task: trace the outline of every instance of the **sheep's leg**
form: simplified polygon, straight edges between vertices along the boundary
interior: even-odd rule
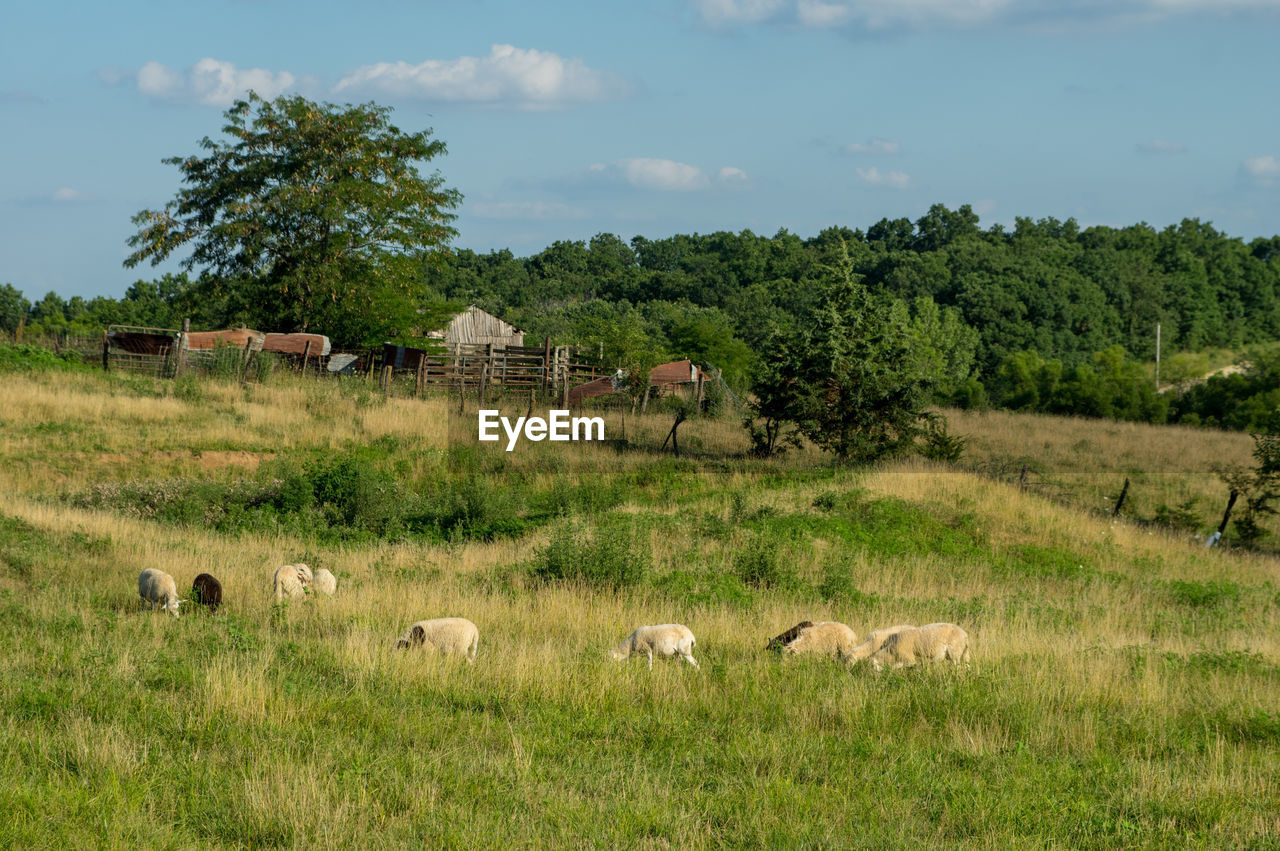
[[[688,664],[692,665],[696,669],[700,667],[697,662],[688,650],[682,653],[682,659]]]
[[[653,653],[651,649],[647,651],[648,669],[651,671],[653,667]]]

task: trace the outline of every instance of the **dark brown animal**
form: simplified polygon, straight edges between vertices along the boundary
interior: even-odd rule
[[[215,612],[222,602],[222,586],[216,578],[207,573],[201,573],[194,579],[192,589],[192,599],[199,604],[207,607],[210,612]]]
[[[814,625],[813,622],[805,620],[799,623],[778,636],[771,639],[766,646],[766,650],[781,650],[797,638],[803,630]]]

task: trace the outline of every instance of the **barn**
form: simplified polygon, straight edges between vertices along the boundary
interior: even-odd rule
[[[448,349],[452,351],[463,345],[492,345],[496,347],[517,346],[524,346],[524,331],[472,304],[465,310],[453,317],[444,329],[433,331],[426,335],[430,339],[442,341]]]

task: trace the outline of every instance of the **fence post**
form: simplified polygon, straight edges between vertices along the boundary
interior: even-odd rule
[[[109,371],[109,342],[108,331],[104,329],[103,333],[102,364],[104,372]],[[20,324],[19,335],[19,340],[20,342],[21,330],[21,326]]]
[[[488,381],[489,362],[481,363],[481,368],[478,389],[478,403],[483,406],[485,399],[486,385]]]
[[[183,374],[187,363],[188,337],[190,330],[190,320],[187,316],[182,323],[182,331],[178,341],[178,355],[175,364],[175,378]]]
[[[551,372],[552,368],[551,357],[551,342],[548,335],[544,340],[543,376],[542,381],[542,391],[545,396],[551,384]]]
[[[311,345],[311,340],[308,339],[305,343],[302,362],[301,371],[302,376],[305,377],[307,367],[309,358],[309,352]]]
[[[1112,512],[1112,517],[1114,518],[1118,516],[1121,510],[1127,495],[1130,484],[1130,480],[1126,477],[1124,481],[1123,486]]]
[[[426,356],[424,352],[419,358],[415,378],[415,384],[414,399],[418,398],[421,394],[423,386],[423,380],[424,368],[426,360]]]
[[[380,382],[382,391],[385,399],[388,398],[393,368],[389,365],[382,366]]]

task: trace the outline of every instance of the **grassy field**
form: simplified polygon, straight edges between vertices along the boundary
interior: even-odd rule
[[[668,846],[1276,847],[1280,840],[1280,563],[1273,555],[1207,550],[1192,537],[1215,526],[1225,492],[1209,467],[1250,462],[1247,435],[990,413],[953,415],[952,430],[970,436],[966,458],[952,467],[911,460],[866,470],[838,470],[812,450],[756,461],[732,421],[691,421],[681,428],[682,459],[656,453],[670,416],[627,419],[629,445],[523,444],[513,453],[475,444],[475,404],[459,419],[456,400],[383,399],[361,383],[147,381],[72,370],[0,374],[0,813],[0,846]],[[895,622],[956,621],[974,638],[972,668],[873,673],[821,659],[780,659],[762,650],[767,639],[799,620],[841,619],[861,634]],[[148,565],[168,570],[184,589],[203,570],[221,578],[227,601],[217,616],[188,610],[178,619],[141,610],[135,578]],[[612,663],[607,651],[639,623],[687,623],[702,667]],[[476,664],[392,650],[395,639],[414,619],[469,616],[482,632]],[[339,576],[337,596],[272,607],[269,582],[275,566],[301,560]],[[1142,521],[1195,496],[1201,517],[1175,532]],[[1106,510],[1127,476],[1132,507],[1113,523]]]

